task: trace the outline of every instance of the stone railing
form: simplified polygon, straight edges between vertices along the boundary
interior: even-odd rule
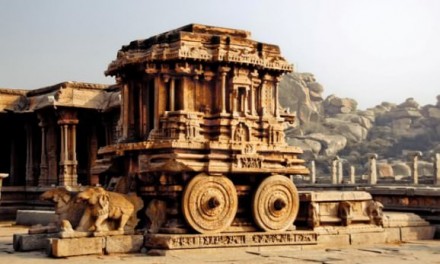
[[[433,163],[429,167],[432,172],[426,173],[420,173],[419,165],[422,157],[422,153],[418,151],[408,152],[408,157],[409,161],[405,164],[409,166],[410,170],[410,175],[405,175],[397,177],[392,177],[395,175],[385,175],[382,173],[378,173],[378,165],[384,165],[384,163],[378,164],[378,155],[374,153],[367,154],[368,164],[364,174],[360,175],[356,175],[356,170],[354,165],[349,163],[347,160],[342,159],[337,156],[330,161],[330,177],[327,175],[317,175],[315,161],[313,160],[309,162],[310,176],[295,181],[301,184],[315,184],[320,183],[336,185],[365,185],[388,184],[394,184],[429,185],[440,186],[440,154],[436,153],[431,160],[422,162],[426,163]],[[344,178],[344,166],[346,172],[348,171],[348,176]]]

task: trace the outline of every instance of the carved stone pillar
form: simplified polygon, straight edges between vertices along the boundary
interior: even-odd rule
[[[25,176],[26,182],[26,186],[30,186],[34,185],[35,182],[33,170],[33,131],[32,124],[28,123],[27,123],[25,128],[26,132],[26,178]]]
[[[377,183],[377,169],[376,162],[378,157],[377,154],[370,154],[368,155],[369,161],[369,166],[368,179],[368,183],[372,185],[378,184]]]
[[[419,183],[418,166],[418,160],[422,155],[423,154],[419,151],[418,151],[411,153],[410,156],[412,160],[411,166],[412,182],[413,184],[417,184]]]
[[[41,129],[41,145],[40,166],[40,174],[38,184],[40,186],[44,186],[48,184],[48,165],[46,151],[47,153],[46,145],[46,141],[47,123],[43,115],[39,114],[37,114],[37,115],[39,119],[40,120],[39,125]]]
[[[355,168],[352,164],[350,167],[350,182],[351,184],[355,184],[356,183],[355,174]]]
[[[75,111],[69,110],[63,110],[59,112],[59,118],[58,123],[61,129],[61,146],[60,169],[60,173],[59,186],[77,186],[77,170],[76,147],[76,125],[78,124],[78,120]]]
[[[170,105],[169,110],[171,111],[175,111],[175,78],[171,77],[170,81],[169,96],[169,101]]]
[[[221,109],[221,113],[224,114],[226,113],[226,76],[228,71],[229,73],[230,69],[229,67],[222,67],[220,68],[221,84],[221,105],[220,103]]]
[[[337,169],[338,177],[338,184],[342,184],[343,182],[343,165],[342,160],[338,160],[338,165]]]
[[[434,157],[434,185],[440,185],[440,154],[438,153],[436,153]],[[439,101],[440,103],[440,100]]]
[[[277,76],[276,81],[274,87],[275,91],[274,92],[274,113],[275,117],[279,117],[280,116],[279,109],[279,84],[280,78],[278,77]]]
[[[332,184],[338,184],[338,171],[339,157],[336,156],[332,161],[331,174],[332,172]]]
[[[121,110],[121,117],[120,117],[122,121],[121,123],[122,129],[122,139],[127,139],[128,137],[128,133],[129,123],[128,118],[129,120],[129,111],[128,107],[129,95],[128,84],[124,83],[123,85],[122,83],[122,91]]]
[[[256,100],[257,95],[256,93],[261,82],[261,81],[258,77],[258,73],[259,72],[255,71],[251,73],[252,79],[252,84],[250,88],[251,95],[250,106],[250,110],[252,116],[256,115]]]
[[[316,183],[316,169],[315,162],[313,159],[310,163],[310,183],[312,184]]]
[[[10,167],[9,171],[10,175],[9,183],[12,185],[18,185],[18,180],[17,165],[18,167],[17,158],[17,152],[16,139],[14,134],[12,134],[12,136],[10,139],[10,151],[9,156],[10,154]]]

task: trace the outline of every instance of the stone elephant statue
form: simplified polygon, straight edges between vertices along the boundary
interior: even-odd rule
[[[65,187],[59,187],[47,191],[40,195],[40,199],[50,201],[55,204],[55,212],[58,216],[58,220],[55,224],[58,229],[63,228],[74,228],[78,226],[86,208],[86,204],[75,203],[75,198],[76,194],[67,190]]]
[[[120,231],[127,229],[132,230],[134,229],[138,221],[136,214],[143,206],[143,200],[135,194],[124,194],[108,191],[101,187],[90,187],[76,195],[76,201],[86,201],[88,204],[80,223],[85,223],[92,222],[89,231],[106,231],[106,227],[111,226],[108,222],[114,221],[118,222],[112,227]],[[76,230],[82,230],[85,228],[80,225]]]

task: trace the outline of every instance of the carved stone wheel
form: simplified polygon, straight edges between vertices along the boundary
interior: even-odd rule
[[[258,227],[265,231],[284,231],[291,227],[297,215],[299,208],[299,199],[298,192],[294,184],[288,177],[280,175],[274,175],[263,180],[258,187],[254,195],[252,207],[254,220]]]
[[[182,209],[185,220],[193,229],[200,233],[218,233],[223,231],[230,226],[237,212],[238,202],[237,193],[234,184],[228,178],[221,176],[209,176],[205,174],[199,174],[190,180],[183,193],[182,204]]]

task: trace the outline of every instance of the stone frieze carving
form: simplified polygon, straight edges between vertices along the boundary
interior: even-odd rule
[[[294,245],[317,244],[317,234],[309,231],[297,231],[295,232],[271,233],[230,233],[207,235],[172,235],[158,234],[146,235],[145,239],[146,239],[145,245],[159,247],[167,249],[179,249],[202,248],[227,247],[253,246],[268,245]]]

